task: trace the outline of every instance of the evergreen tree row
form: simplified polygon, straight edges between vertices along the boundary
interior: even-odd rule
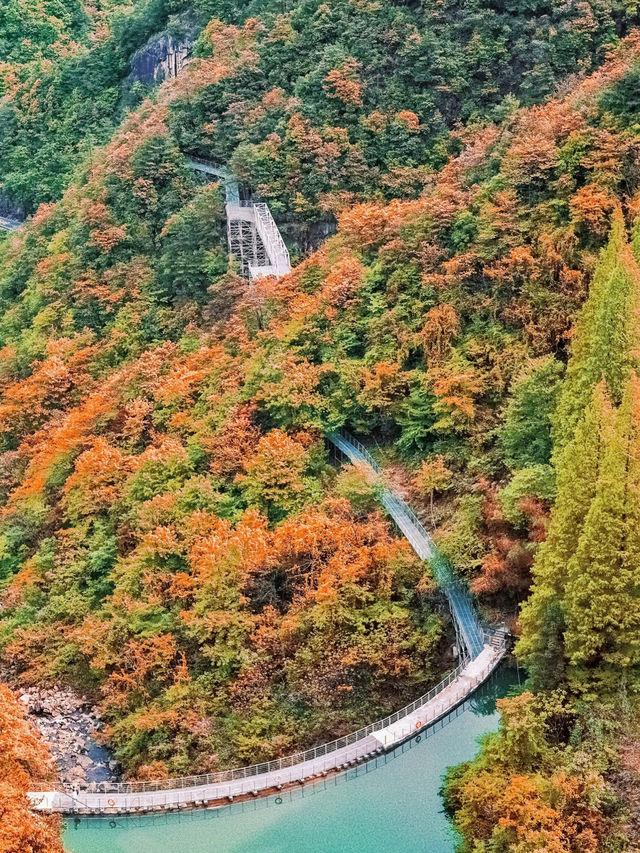
[[[573,349],[554,421],[554,458],[557,480],[557,497],[547,536],[535,559],[533,593],[521,612],[523,633],[517,651],[529,666],[536,688],[551,688],[566,679],[578,693],[608,692],[640,666],[640,387],[638,358],[640,331],[640,271],[620,213],[614,220],[609,242],[601,255],[588,298],[578,320]]]

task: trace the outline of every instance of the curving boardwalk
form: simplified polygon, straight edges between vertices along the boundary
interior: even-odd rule
[[[408,504],[388,488],[382,488],[380,499],[382,504],[420,558],[431,562],[435,578],[447,597],[454,621],[457,635],[468,655],[473,658],[480,654],[485,644],[484,632],[478,620],[471,596],[468,591],[455,576],[446,562],[441,558],[431,537]],[[366,448],[356,439],[345,431],[332,433],[328,437],[330,442],[353,463],[366,464],[378,474],[382,473],[380,468]]]
[[[451,570],[439,556],[429,535],[408,505],[389,489],[383,489],[380,500],[421,559],[431,559],[436,579],[447,597],[458,636],[462,662],[441,683],[406,707],[387,717],[342,738],[284,758],[247,767],[206,775],[137,783],[99,783],[81,791],[62,787],[46,788],[28,794],[36,809],[67,814],[106,815],[170,811],[199,807],[219,807],[236,798],[273,794],[284,787],[302,784],[315,778],[340,771],[394,748],[424,728],[436,723],[465,701],[494,671],[507,650],[504,631],[487,631],[480,625],[469,593],[455,578]],[[351,461],[366,464],[379,474],[379,468],[364,446],[344,431],[328,436],[332,444]]]

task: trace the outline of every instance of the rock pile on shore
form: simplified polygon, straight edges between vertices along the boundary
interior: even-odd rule
[[[20,699],[28,710],[30,717],[48,744],[59,771],[59,778],[62,783],[82,787],[94,782],[113,781],[117,779],[117,765],[106,748],[98,744],[96,737],[105,725],[96,710],[84,699],[71,691],[58,688],[28,688],[20,695]]]

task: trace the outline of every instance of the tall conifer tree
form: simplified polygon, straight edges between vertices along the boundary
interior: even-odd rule
[[[637,267],[627,240],[622,212],[618,211],[614,217],[608,244],[601,255],[591,283],[589,296],[578,318],[570,359],[552,430],[555,463],[559,468],[561,451],[572,440],[576,427],[592,397],[593,389],[604,377],[609,394],[614,404],[620,404],[630,367],[638,369],[638,322],[637,313],[640,306],[640,289],[637,274]]]
[[[618,551],[623,533],[628,536],[625,512],[633,513],[626,490],[632,488],[633,468],[624,462],[622,429],[629,445],[632,441],[630,389],[638,365],[640,322],[640,272],[626,237],[622,214],[619,210],[613,221],[609,242],[601,255],[586,303],[578,320],[571,357],[554,421],[554,462],[557,478],[557,496],[546,542],[540,548],[533,567],[534,583],[529,601],[523,606],[521,618],[523,632],[517,651],[529,667],[535,687],[551,687],[564,679],[567,662],[570,666],[574,683],[587,680],[581,668],[597,665],[613,641],[607,632],[608,619],[616,619],[613,613],[604,619],[598,611],[624,601],[633,613],[634,581],[625,568],[623,572]],[[622,666],[622,657],[613,652],[607,663]],[[602,629],[600,639],[587,637],[588,632]],[[628,539],[629,559],[636,546]]]
[[[565,447],[558,465],[557,497],[546,540],[537,554],[534,569],[535,581],[531,596],[522,608],[521,619],[523,634],[516,651],[529,667],[536,688],[550,688],[562,679],[564,671],[564,656],[563,637],[565,622],[563,600],[567,575],[567,565],[577,548],[581,531],[593,499],[601,460],[603,426],[612,420],[611,407],[603,381],[593,392],[592,401],[577,428],[573,440]]]
[[[640,383],[635,373],[629,379],[623,401],[616,414],[614,425],[603,423],[602,438],[602,458],[595,493],[582,529],[576,552],[568,562],[565,601],[566,622],[565,643],[569,669],[569,679],[578,690],[596,687],[612,688],[640,661]]]

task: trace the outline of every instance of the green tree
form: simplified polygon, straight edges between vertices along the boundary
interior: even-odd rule
[[[602,435],[604,427],[611,427],[612,409],[603,381],[597,386],[583,419],[578,425],[573,439],[564,449],[557,468],[557,496],[547,538],[537,554],[533,570],[534,583],[531,595],[521,611],[522,636],[517,646],[517,653],[529,667],[534,686],[538,688],[550,687],[561,681],[564,670],[564,654],[563,637],[565,626],[563,603],[566,580],[566,565],[575,553],[583,526],[594,496],[602,454]]]
[[[563,449],[571,440],[575,429],[596,386],[604,376],[608,392],[614,404],[620,403],[630,367],[638,368],[638,354],[639,335],[637,313],[640,308],[640,273],[627,240],[622,212],[618,211],[614,218],[608,245],[602,252],[590,288],[589,296],[578,318],[571,356],[553,425],[554,454],[557,460]]]
[[[183,208],[169,220],[162,233],[161,240],[161,249],[157,264],[157,281],[163,299],[179,301],[190,300],[202,303],[207,299],[207,288],[224,274],[228,267],[227,253],[220,248],[223,238],[222,226],[224,214],[222,202],[217,188],[212,185],[201,189],[191,203]]]
[[[640,385],[637,376],[632,374],[623,401],[617,412],[613,429],[607,428],[603,434],[600,469],[594,496],[585,520],[576,551],[568,562],[565,601],[566,622],[565,643],[571,681],[577,689],[596,685],[613,688],[640,660]]]
[[[547,464],[551,456],[551,423],[561,385],[562,365],[551,355],[530,363],[518,378],[515,384],[512,397],[506,411],[504,427],[500,430],[500,438],[508,465],[514,469]]]
[[[539,550],[533,569],[533,592],[522,610],[522,636],[517,650],[529,667],[535,687],[552,687],[564,677],[566,663],[597,665],[598,639],[587,637],[591,630],[606,629],[606,620],[618,618],[615,610],[597,616],[592,608],[609,607],[604,591],[608,584],[616,586],[610,577],[613,566],[621,558],[619,550],[626,524],[621,522],[621,498],[616,489],[626,490],[630,468],[612,443],[616,407],[621,404],[637,359],[640,273],[627,239],[621,212],[614,219],[608,246],[602,253],[586,303],[579,318],[572,353],[553,426],[555,464],[557,475],[557,497],[546,541]],[[589,603],[592,597],[603,599],[593,606]],[[626,578],[617,592],[629,586]],[[626,401],[619,417],[630,406]]]
[[[396,445],[401,453],[406,456],[416,455],[426,452],[436,437],[433,426],[438,419],[434,407],[437,398],[420,384],[412,388],[408,397],[403,401],[402,409],[397,418],[402,431]]]
[[[511,480],[500,492],[500,503],[506,520],[517,528],[526,523],[527,518],[521,507],[521,502],[528,497],[533,497],[551,503],[555,497],[555,473],[551,465],[534,465],[517,470]]]

